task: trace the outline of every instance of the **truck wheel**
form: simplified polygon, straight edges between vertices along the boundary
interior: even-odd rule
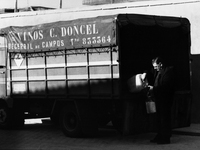
[[[75,108],[75,107],[70,106],[68,107],[64,107],[62,111],[61,110],[60,119],[60,124],[63,132],[66,136],[73,137],[77,137],[81,136],[82,132],[81,131],[81,122],[80,122],[78,114]]]
[[[10,127],[11,123],[10,116],[8,109],[5,105],[0,105],[0,128],[4,128],[3,129]]]

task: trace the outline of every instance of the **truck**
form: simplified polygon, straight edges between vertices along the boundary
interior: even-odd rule
[[[73,137],[77,137],[87,134],[97,134],[99,127],[104,127],[110,123],[116,129],[126,135],[127,134],[142,132],[154,131],[155,115],[151,115],[147,114],[145,106],[145,97],[140,92],[132,93],[127,83],[130,78],[146,70],[151,68],[151,59],[156,56],[161,56],[168,59],[171,65],[176,68],[176,83],[173,107],[172,112],[172,128],[190,126],[191,103],[192,99],[191,92],[191,23],[189,19],[185,17],[165,15],[157,15],[137,13],[132,13],[135,8],[131,7],[120,11],[111,9],[101,10],[92,9],[86,12],[89,16],[83,15],[84,10],[62,12],[63,10],[54,10],[42,12],[22,13],[11,15],[3,15],[0,19],[2,23],[0,32],[1,38],[0,63],[0,77],[1,81],[0,88],[0,128],[18,128],[24,126],[24,119],[31,118],[35,118],[50,117],[53,123],[60,125],[63,132],[66,136]],[[184,10],[187,3],[175,4]],[[137,89],[137,78],[135,78],[135,86]],[[85,17],[75,17],[81,14]],[[14,24],[14,20],[19,22]],[[200,7],[199,2],[195,1]]]

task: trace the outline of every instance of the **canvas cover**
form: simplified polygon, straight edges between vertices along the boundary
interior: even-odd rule
[[[7,46],[9,52],[34,52],[45,51],[65,49],[75,49],[80,48],[97,47],[104,46],[115,45],[116,41],[115,26],[114,16],[107,17],[100,17],[84,19],[80,19],[71,21],[63,21],[44,24],[33,26],[26,26],[22,27],[12,26],[2,29],[1,28],[1,33],[5,33],[5,37],[7,38]]]

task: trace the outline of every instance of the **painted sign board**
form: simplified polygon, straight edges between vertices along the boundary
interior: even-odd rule
[[[115,45],[116,44],[115,29],[114,17],[98,17],[96,18],[80,19],[72,21],[62,21],[45,24],[38,25],[34,26],[27,26],[19,27],[13,26],[2,29],[6,36],[7,40],[7,46],[9,52],[28,52],[47,51],[52,50],[82,48],[95,47]]]

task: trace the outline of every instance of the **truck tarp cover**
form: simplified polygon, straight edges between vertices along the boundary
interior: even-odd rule
[[[69,49],[86,48],[93,47],[110,46],[117,45],[116,20],[119,22],[119,28],[128,24],[147,26],[159,26],[168,28],[172,28],[182,26],[187,33],[189,30],[189,20],[182,18],[169,17],[151,16],[147,15],[125,14],[119,14],[121,15],[103,16],[97,17],[95,18],[79,19],[71,21],[63,21],[33,26],[26,26],[22,27],[12,26],[2,29],[1,28],[1,33],[5,33],[7,40],[7,46],[9,52],[37,52],[55,50]]]
[[[71,21],[63,21],[33,26],[27,26],[21,27],[13,26],[5,28],[0,32],[6,32],[8,51],[11,52],[32,52],[43,51],[67,49],[73,49],[90,47],[94,47],[107,46],[115,44],[116,42],[115,33],[114,35],[115,28],[114,30],[115,25],[113,21],[113,16],[111,17],[100,17],[84,19],[80,19]]]

